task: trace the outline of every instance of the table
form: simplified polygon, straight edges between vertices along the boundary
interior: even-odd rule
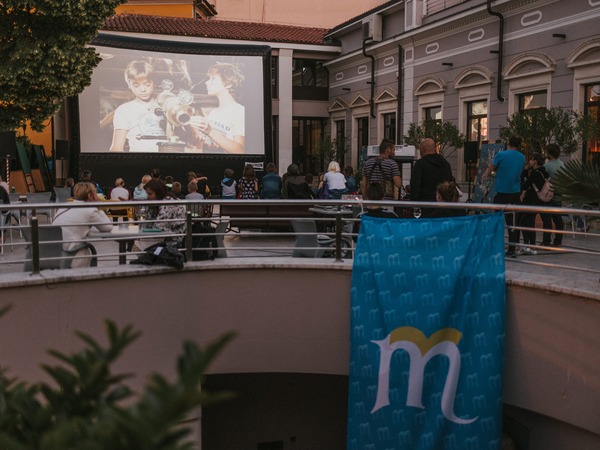
[[[127,245],[128,241],[152,237],[167,237],[174,234],[173,232],[149,228],[140,229],[139,225],[122,223],[120,224],[115,224],[110,232],[103,232],[93,229],[88,236],[93,239],[104,239],[113,240],[117,242],[119,246],[119,264],[122,265],[127,263],[126,259]]]
[[[340,206],[342,207],[334,206],[329,207],[327,206],[315,206],[308,209],[308,211],[312,212],[315,216],[328,218],[333,219],[338,216],[342,215],[342,218],[353,218],[353,209],[346,206]],[[317,228],[321,231],[328,231],[327,228],[332,228],[327,226],[327,224],[323,225],[323,222],[317,221]]]

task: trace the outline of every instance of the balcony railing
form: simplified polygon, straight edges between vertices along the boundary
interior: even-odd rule
[[[136,259],[144,252],[135,247],[131,248],[132,241],[143,242],[151,239],[180,237],[183,243],[180,250],[191,262],[195,252],[206,252],[219,258],[256,258],[301,257],[333,263],[351,260],[356,239],[355,224],[360,221],[360,213],[375,204],[393,208],[411,217],[413,207],[464,209],[467,214],[479,214],[502,210],[507,214],[527,212],[562,214],[566,222],[565,229],[559,233],[563,235],[563,245],[559,247],[515,244],[538,255],[524,254],[514,259],[507,259],[507,268],[522,273],[527,272],[534,276],[544,276],[566,270],[586,276],[586,280],[597,284],[599,275],[600,235],[596,228],[600,220],[599,207],[554,208],[464,203],[374,202],[350,200],[204,200],[198,201],[142,202],[135,201],[118,203],[118,208],[137,212],[142,207],[154,207],[164,204],[179,204],[186,209],[187,231],[180,234],[138,231],[146,224],[135,213],[126,223],[119,219],[112,233],[91,233],[85,241],[95,247],[98,266],[118,266]],[[75,203],[30,204],[2,205],[5,217],[14,216],[1,227],[4,241],[0,258],[0,277],[7,274],[27,271],[36,274],[51,260],[75,260],[90,257],[64,254],[47,257],[43,244],[40,248],[40,232],[52,226],[51,218],[38,213],[61,208],[76,208],[92,206],[107,209],[107,203]],[[202,234],[194,224],[209,227],[213,245],[197,245]],[[541,241],[541,223],[534,229],[538,234],[537,242]],[[576,223],[578,216],[582,222],[579,232]],[[529,228],[516,226],[522,231]]]

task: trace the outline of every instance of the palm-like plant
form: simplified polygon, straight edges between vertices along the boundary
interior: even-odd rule
[[[575,203],[595,203],[600,202],[600,166],[588,163],[583,163],[578,160],[572,160],[566,163],[564,167],[560,169],[552,180],[555,190],[560,192],[565,200],[571,201]]]

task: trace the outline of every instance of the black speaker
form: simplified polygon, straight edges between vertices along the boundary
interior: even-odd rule
[[[471,164],[477,162],[477,157],[478,143],[477,141],[464,141],[464,164]]]
[[[14,131],[0,131],[0,157],[10,156],[12,158],[17,158],[16,145],[16,135]]]
[[[70,159],[69,150],[69,141],[67,140],[56,140],[55,147],[56,151],[55,156],[56,159],[64,159],[68,160]]]

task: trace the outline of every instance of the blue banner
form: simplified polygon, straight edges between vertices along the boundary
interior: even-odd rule
[[[502,212],[445,219],[386,219],[363,216],[354,261],[351,296],[351,340],[347,450],[442,450],[495,450],[501,448],[502,368],[504,345],[505,293],[505,271]]]

